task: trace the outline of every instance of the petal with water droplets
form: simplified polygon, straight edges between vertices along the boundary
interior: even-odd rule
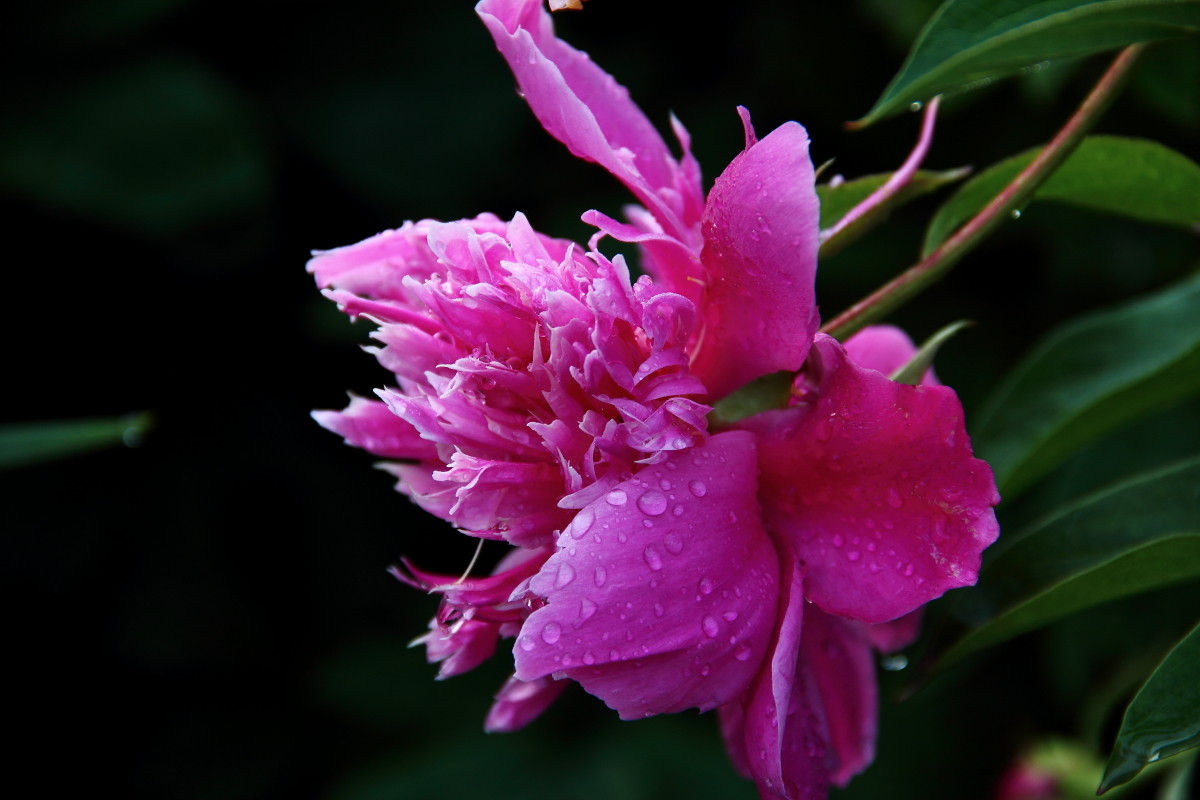
[[[706,299],[701,307],[705,328],[692,367],[714,397],[722,397],[754,378],[772,372],[799,369],[818,325],[814,286],[818,240],[818,206],[806,131],[793,121],[782,126],[738,155],[717,179],[709,195],[703,222],[704,247],[702,253]]]
[[[882,622],[900,617],[950,589],[975,583],[982,553],[999,532],[992,507],[999,501],[990,467],[972,455],[958,398],[948,387],[898,385],[876,371],[857,367],[833,338],[817,336],[807,369],[814,388],[797,408],[764,412],[742,421],[737,426],[759,433],[762,496],[768,525],[788,541],[806,567],[806,597],[830,613],[868,622]]]
[[[572,677],[627,719],[691,708],[709,709],[728,702],[745,690],[758,669],[771,638],[778,584],[777,555],[762,525],[756,491],[757,463],[753,436],[737,431],[711,437],[705,445],[671,454],[665,462],[645,468],[583,509],[561,536],[557,551],[530,583],[531,591],[548,602],[527,619],[514,649],[518,677],[529,681],[551,673]]]

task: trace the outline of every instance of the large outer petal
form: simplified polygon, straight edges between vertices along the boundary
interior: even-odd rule
[[[835,785],[843,786],[873,761],[877,728],[878,692],[872,648],[863,626],[822,612],[811,607],[806,611],[801,646],[801,667],[816,687],[835,764],[830,778]]]
[[[754,676],[771,640],[778,584],[777,554],[763,526],[756,493],[757,464],[753,437],[743,432],[730,432],[710,438],[704,446],[674,453],[663,463],[644,468],[636,476],[582,509],[560,538],[559,549],[531,582],[530,589],[548,601],[525,622],[514,651],[517,678],[530,681],[548,674],[567,675],[628,719],[692,708],[709,709],[740,696]]]
[[[819,324],[815,301],[814,284],[817,259],[819,210],[806,131],[798,124],[791,121],[740,153],[716,181],[709,196],[703,223],[704,247],[702,254],[707,297],[701,310],[704,328],[693,361],[693,370],[715,398],[722,397],[750,380],[770,372],[799,369]]]
[[[992,508],[999,500],[989,466],[973,457],[956,394],[946,387],[894,384],[878,372],[853,365],[837,342],[822,334],[816,338],[808,369],[813,388],[802,405],[788,410],[762,412],[737,424],[759,434],[762,498],[768,526],[792,545],[807,570],[806,596],[828,612],[868,622],[881,622],[897,618],[951,589],[975,582],[982,550],[997,538],[998,529]]]
[[[630,98],[628,91],[583,54],[555,37],[552,21],[541,0],[483,0],[475,7],[513,72],[527,102],[545,129],[578,157],[601,164],[632,191],[654,213],[669,234],[685,242],[691,240],[704,204],[698,170],[686,148],[682,163],[673,157],[659,133]]]
[[[778,628],[769,656],[751,688],[744,697],[719,709],[722,732],[730,757],[739,770],[755,780],[762,798],[766,800],[821,800],[825,798],[835,757],[828,747],[828,730],[822,715],[817,683],[811,679],[801,656],[802,629],[807,613],[803,596],[803,579],[795,559],[788,557],[783,568]]]

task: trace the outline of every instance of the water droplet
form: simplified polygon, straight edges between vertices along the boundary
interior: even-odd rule
[[[554,585],[555,589],[560,589],[566,586],[574,580],[575,574],[575,570],[569,564],[564,562],[559,566]]]
[[[710,615],[706,615],[702,621],[702,629],[706,636],[710,638],[715,638],[719,632],[719,623],[717,619]]]
[[[669,532],[664,537],[664,544],[666,548],[671,554],[676,555],[680,554],[684,547],[683,542],[679,536],[673,532]]]
[[[914,565],[911,563],[909,563],[904,566],[903,573],[905,577],[911,577],[914,572]]]
[[[616,489],[609,492],[605,498],[608,503],[613,506],[622,506],[626,504],[628,498],[624,490]]]
[[[594,512],[588,508],[584,508],[577,513],[571,524],[570,531],[572,538],[579,539],[583,537],[591,527],[594,522]]]
[[[1009,215],[1012,219],[1016,220],[1021,218],[1022,214],[1021,209],[1013,209]]]
[[[859,551],[853,551],[848,552],[847,555],[848,560],[852,562],[856,562],[860,559],[861,555]]]
[[[673,488],[673,484],[669,479],[664,478],[660,480],[660,488],[664,491],[669,491]]]
[[[735,649],[733,654],[735,659],[742,662],[746,661],[750,658],[752,651],[749,645],[742,643]]]
[[[704,664],[699,671],[701,676],[706,677],[710,674],[711,668],[709,664]]]
[[[735,622],[738,618],[738,612],[734,611],[727,611],[722,614],[722,617],[728,622]]]
[[[890,507],[897,509],[901,508],[903,505],[903,500],[898,491],[892,487],[887,490],[887,502]]]
[[[605,583],[607,579],[606,567],[599,565],[594,568],[594,582],[597,588],[601,588]]]
[[[707,493],[707,486],[703,481],[697,480],[693,480],[689,482],[688,488],[695,497],[704,497]]]
[[[595,657],[589,650],[583,655],[582,660],[585,665],[593,665],[595,662]]]
[[[549,622],[542,628],[541,635],[542,639],[548,644],[553,644],[557,642],[561,635],[561,628],[559,624],[555,622]]]
[[[654,523],[648,519],[643,519],[642,522],[643,527],[648,529],[654,527]]]
[[[698,583],[698,588],[702,595],[707,595],[711,594],[714,588],[713,580],[707,576],[703,576]]]
[[[656,548],[652,546],[647,546],[643,552],[643,556],[645,561],[652,571],[658,571],[662,569],[663,565],[661,557]]]
[[[579,613],[580,621],[585,621],[593,616],[598,608],[597,604],[586,598],[582,598],[580,604],[580,609]]]
[[[676,517],[682,516],[684,512],[684,507],[680,504],[676,504],[672,510],[672,514]]]
[[[644,513],[651,516],[658,516],[664,513],[668,506],[668,501],[666,496],[660,491],[651,489],[645,492],[638,498],[637,503],[638,508]]]
[[[839,534],[834,534],[831,540],[832,544],[836,547],[842,547],[844,544],[844,538]]]
[[[527,651],[531,651],[536,646],[534,641],[528,636],[522,636],[519,640],[519,644],[522,650]]]
[[[628,541],[628,535],[623,530],[618,532],[618,541],[623,544]]]
[[[656,617],[661,617],[665,615],[665,610],[661,603],[654,603],[654,613]]]

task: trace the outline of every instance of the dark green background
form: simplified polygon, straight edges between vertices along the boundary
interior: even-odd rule
[[[486,737],[480,726],[504,660],[442,684],[407,641],[422,631],[435,602],[396,583],[383,569],[405,553],[431,569],[458,570],[472,545],[408,505],[370,461],[310,422],[309,408],[341,406],[346,388],[365,394],[387,377],[358,347],[368,328],[348,325],[315,290],[303,267],[309,250],[350,243],[408,219],[525,211],[541,231],[587,239],[579,214],[593,206],[615,214],[628,197],[601,169],[575,160],[538,128],[469,2],[62,0],[1,10],[0,220],[4,221],[8,298],[3,324],[6,422],[154,410],[158,425],[140,448],[109,451],[3,475],[3,576],[10,782],[37,784],[48,797],[92,795],[189,800],[460,798],[754,797],[723,758],[714,719],[688,715],[622,724],[597,701],[574,689],[526,732]],[[934,4],[926,0],[801,3],[780,0],[727,4],[716,15],[685,4],[591,0],[586,13],[559,17],[560,32],[620,79],[660,127],[673,110],[689,128],[709,181],[741,147],[735,104],[749,106],[761,134],[794,117],[809,127],[815,160],[851,177],[898,166],[915,137],[915,116],[849,134],[840,125],[870,107]],[[1182,629],[1141,626],[1196,595],[1179,589],[1081,617],[972,662],[896,709],[890,702],[910,672],[889,676],[880,760],[847,797],[980,798],[1021,746],[1036,735],[1077,733],[1081,714],[1129,693],[1128,656],[1147,667]],[[1155,288],[1186,272],[1196,253],[1188,233],[1037,206],[897,318],[919,339],[959,317],[979,321],[939,358],[940,377],[959,388],[969,413],[1010,364],[1056,320]],[[1049,138],[1103,67],[1103,57],[1044,71],[947,102],[929,166],[984,165]],[[1104,132],[1156,138],[1193,156],[1200,127],[1195,43],[1159,45],[1100,127]],[[913,261],[932,198],[822,267],[819,297],[828,317]],[[1196,436],[1195,405],[1133,430],[1119,452],[1156,464]],[[1077,458],[1044,491],[1096,479]]]

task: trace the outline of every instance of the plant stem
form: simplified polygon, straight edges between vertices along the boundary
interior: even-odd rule
[[[964,256],[1014,212],[1018,212],[1072,152],[1115,98],[1144,44],[1135,44],[1122,50],[1077,110],[1051,141],[1025,169],[975,216],[926,257],[889,282],[824,325],[821,331],[843,341],[854,333],[888,314],[944,275]]]

